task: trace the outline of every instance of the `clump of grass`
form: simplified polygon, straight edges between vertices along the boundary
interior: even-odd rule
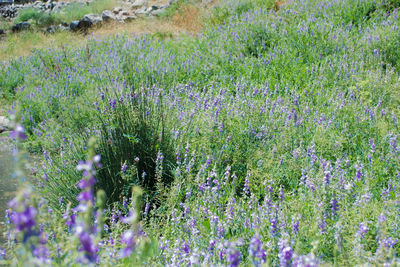
[[[33,21],[37,27],[45,27],[56,24],[63,23],[62,18],[55,13],[47,12],[42,12],[35,8],[25,8],[20,11],[17,18],[16,17],[16,22],[17,22]]]
[[[51,25],[63,23],[63,22],[68,23],[72,21],[81,19],[84,15],[89,14],[99,14],[105,10],[112,9],[115,5],[115,0],[96,0],[89,3],[84,3],[76,2],[72,3],[60,11],[54,12],[43,12],[35,8],[26,8],[21,10],[16,18],[16,22],[33,21],[37,27],[46,27]]]
[[[121,101],[125,96],[119,96],[119,104],[117,99],[109,98],[108,101],[115,101],[116,105],[115,109],[110,111],[106,120],[100,118],[102,122],[98,153],[103,156],[103,167],[98,174],[98,186],[105,191],[109,199],[110,203],[120,201],[121,196],[129,197],[132,185],[141,186],[152,200],[156,197],[159,184],[169,186],[174,179],[171,172],[175,158],[173,153],[171,140],[166,125],[163,107],[154,105],[150,101],[146,101],[146,96],[144,90],[139,98],[124,99],[122,104]],[[111,129],[108,125],[112,125]]]
[[[57,14],[63,21],[68,22],[81,19],[84,15],[89,14],[100,14],[102,11],[107,10],[112,10],[115,6],[117,1],[113,0],[95,0],[95,1],[88,3],[83,3],[75,2],[66,7],[61,11]]]
[[[49,47],[58,48],[62,46],[67,43],[73,46],[78,45],[88,41],[80,35],[75,34],[67,31],[61,31],[51,35],[38,31],[23,31],[16,33],[7,35],[4,39],[0,41],[0,61],[9,61],[13,59],[31,54],[34,49],[45,47]]]

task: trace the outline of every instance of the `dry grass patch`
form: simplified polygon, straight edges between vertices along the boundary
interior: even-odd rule
[[[22,32],[14,34],[10,34],[0,40],[0,61],[7,61],[19,57],[29,55],[35,49],[50,47],[57,49],[61,47],[71,47],[84,45],[93,35],[96,38],[108,37],[118,34],[138,35],[143,34],[153,34],[160,37],[175,37],[184,34],[189,34],[193,35],[199,33],[203,28],[203,19],[207,11],[202,5],[197,6],[192,4],[182,6],[171,18],[140,18],[128,23],[117,23],[119,22],[105,24],[101,28],[93,29],[86,36],[78,33],[64,32],[59,32],[52,35],[42,32],[30,31]],[[166,0],[153,0],[148,3],[154,2],[159,4]]]
[[[51,47],[56,49],[62,46],[66,45],[70,47],[77,46],[87,41],[86,37],[82,35],[69,32],[59,32],[52,35],[40,32],[27,31],[19,33],[10,34],[5,37],[4,36],[4,40],[0,41],[0,61],[7,61],[19,57],[28,55],[33,51],[31,50],[47,47]]]
[[[183,9],[178,11],[174,16],[172,20],[174,25],[175,25],[179,28],[184,29],[188,32],[194,34],[192,33],[197,33],[201,31],[203,27],[203,15],[204,15],[201,9],[193,5],[190,5],[183,7]]]

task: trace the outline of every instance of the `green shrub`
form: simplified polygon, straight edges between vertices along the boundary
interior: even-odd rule
[[[245,48],[243,52],[247,56],[257,57],[262,54],[269,50],[269,49],[273,44],[272,35],[267,29],[265,25],[257,24],[252,24],[249,28],[250,33],[247,36],[248,39],[245,42]]]
[[[145,99],[133,99],[133,101],[125,104],[118,104],[115,110],[110,114],[106,120],[101,119],[101,133],[98,142],[98,152],[102,157],[103,168],[98,171],[98,186],[105,191],[110,202],[120,201],[122,196],[129,197],[130,193],[129,191],[133,185],[141,186],[150,197],[154,197],[157,189],[157,184],[169,185],[174,179],[171,172],[174,160],[174,155],[169,136],[165,127],[165,122],[159,118],[163,118],[163,111],[155,109],[146,105]],[[125,174],[121,168],[125,164],[129,170]],[[158,159],[158,153],[163,153],[163,160]]]
[[[61,18],[63,21],[68,22],[81,19],[84,15],[89,14],[100,14],[102,11],[107,10],[112,10],[115,6],[115,0],[96,0],[89,3],[86,3],[74,2],[69,5],[61,10],[60,12],[57,12],[57,16]]]
[[[36,25],[40,27],[44,27],[52,25],[61,23],[62,21],[60,17],[53,13],[42,12],[35,8],[25,8],[20,11],[16,20],[16,22],[22,22],[32,20]]]
[[[20,85],[22,85],[25,79],[25,72],[20,69],[24,66],[20,66],[14,61],[12,61],[9,66],[3,66],[5,67],[0,66],[0,98],[12,98],[15,94],[15,89]],[[14,71],[16,70],[21,70],[19,71]]]

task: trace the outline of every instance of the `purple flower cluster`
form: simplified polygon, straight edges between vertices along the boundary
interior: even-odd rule
[[[96,155],[91,159],[84,162],[80,161],[76,168],[79,171],[83,171],[83,179],[80,180],[77,186],[82,190],[77,197],[79,204],[74,210],[79,213],[86,213],[86,220],[85,220],[74,225],[76,217],[72,214],[71,216],[65,216],[67,219],[67,224],[75,227],[75,233],[79,238],[81,245],[80,250],[84,252],[85,258],[81,260],[84,264],[85,260],[94,263],[98,262],[98,247],[95,242],[96,228],[92,226],[92,209],[94,205],[94,195],[93,197],[94,186],[96,182],[96,172],[95,167],[101,167],[100,160],[100,156]]]
[[[14,226],[17,233],[22,233],[23,237],[21,241],[25,243],[31,236],[37,235],[37,231],[35,230],[36,224],[36,220],[37,210],[30,202],[30,197],[31,193],[29,189],[21,192],[21,194],[16,197],[9,202],[8,205],[12,210],[10,214],[10,219]]]

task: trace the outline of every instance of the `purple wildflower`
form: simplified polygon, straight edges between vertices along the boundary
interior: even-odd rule
[[[23,125],[19,124],[17,124],[14,130],[10,132],[10,137],[14,139],[21,139],[25,140],[27,137],[27,135],[25,133],[25,129]]]
[[[241,255],[240,251],[235,248],[231,247],[229,247],[226,251],[226,260],[228,264],[228,266],[233,267],[239,266],[241,259]]]
[[[126,247],[120,250],[120,257],[122,258],[126,258],[130,256],[132,254],[134,245],[134,232],[131,230],[127,230],[126,233],[125,231],[121,237],[121,243],[126,245]]]
[[[366,224],[362,222],[362,224],[361,222],[358,228],[357,235],[361,237],[361,238],[365,237],[363,236],[368,233],[369,229],[368,225],[366,225]]]
[[[280,261],[280,266],[290,266],[293,256],[293,249],[290,247],[285,239],[281,239],[278,244],[279,248],[279,254],[278,254]]]
[[[261,266],[259,265],[265,263],[266,257],[266,252],[262,247],[262,243],[256,235],[254,235],[250,242],[249,249],[249,254],[252,258],[253,256],[253,264],[256,266]],[[260,259],[260,263],[259,261]]]

